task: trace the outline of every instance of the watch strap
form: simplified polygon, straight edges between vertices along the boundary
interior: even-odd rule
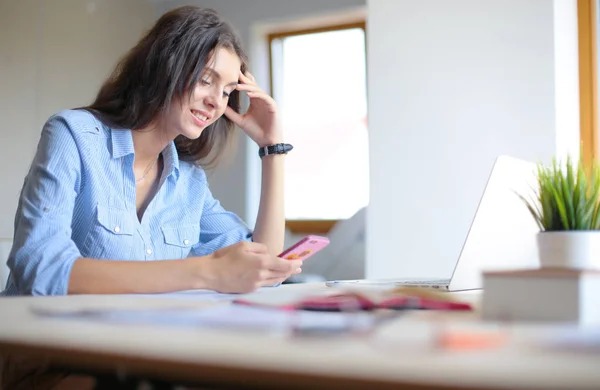
[[[259,155],[261,158],[265,156],[277,154],[286,154],[294,148],[291,144],[279,143],[277,144],[270,145],[263,147],[259,148]]]

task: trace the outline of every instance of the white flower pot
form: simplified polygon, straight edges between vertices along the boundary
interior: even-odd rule
[[[585,269],[596,269],[600,270],[600,231],[553,231],[538,233],[537,238],[538,249],[540,264],[541,268],[558,268]]]

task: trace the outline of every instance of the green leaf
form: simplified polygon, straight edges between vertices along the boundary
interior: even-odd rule
[[[556,229],[559,230],[572,230],[570,226],[566,209],[564,202],[564,198],[563,200],[555,186],[550,187],[550,188],[554,197],[553,201],[558,210],[558,214],[562,223],[562,229]]]
[[[596,203],[594,207],[594,210],[591,223],[591,228],[595,230],[598,230],[600,227],[600,222],[598,218],[600,209],[600,203]]]
[[[577,208],[582,216],[585,214],[586,204],[586,198],[588,193],[586,173],[582,162],[579,162],[577,170],[577,181],[574,193],[574,197],[577,204]]]
[[[600,167],[597,165],[595,163],[591,170],[591,182],[590,186],[591,188],[589,201],[587,206],[593,209],[592,216],[590,223],[590,228],[595,230],[600,229],[600,222],[598,218],[600,207]]]
[[[544,230],[544,229],[539,212],[537,205],[533,203],[528,200],[523,196],[515,191],[514,191],[517,196],[523,201],[536,222],[540,229],[540,230]]]
[[[578,214],[573,204],[573,199],[572,197],[574,185],[572,178],[573,177],[569,178],[569,171],[571,171],[570,163],[567,164],[567,175],[568,176],[564,177],[561,171],[557,172],[557,177],[559,184],[560,193],[560,197],[565,205],[567,217],[570,226],[574,229],[578,229],[578,222],[579,222],[576,218]]]
[[[566,164],[562,166],[555,157],[548,167],[537,163],[537,181],[538,187],[537,196],[529,200],[523,196],[519,196],[526,204],[529,210],[542,230],[550,231],[555,230],[600,230],[600,165],[595,161],[588,173],[581,159],[577,162],[573,161],[571,157],[567,157]]]
[[[598,199],[600,195],[600,183],[597,169],[593,169],[590,176],[589,187],[588,192],[589,196],[585,200],[585,213],[582,217],[586,225],[587,230],[597,229],[594,217],[597,209]]]

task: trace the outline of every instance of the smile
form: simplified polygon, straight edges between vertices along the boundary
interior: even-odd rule
[[[205,122],[208,121],[209,117],[201,112],[192,109],[191,112],[193,115],[201,121]]]

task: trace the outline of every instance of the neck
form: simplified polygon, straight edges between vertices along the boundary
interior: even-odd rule
[[[166,132],[159,127],[154,125],[150,125],[138,130],[132,131],[132,135],[135,153],[135,165],[146,166],[156,160],[162,151],[173,139],[167,136]]]

